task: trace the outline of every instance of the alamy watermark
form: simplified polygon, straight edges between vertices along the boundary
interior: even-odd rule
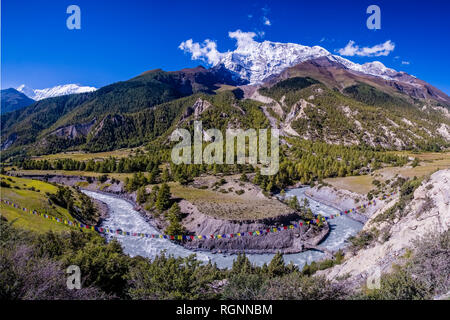
[[[69,5],[66,10],[67,15],[68,14],[72,14],[67,18],[66,23],[66,25],[69,30],[80,29],[81,29],[81,10],[79,6],[75,5]]]
[[[176,129],[171,136],[171,141],[181,141],[173,147],[171,155],[172,162],[176,164],[236,164],[243,164],[247,163],[253,165],[261,164],[261,175],[273,175],[277,173],[279,169],[279,129],[270,129],[270,138],[269,140],[268,129],[259,129],[258,132],[254,129],[242,130],[244,129],[227,129],[224,142],[222,131],[215,129],[209,129],[204,131],[202,125],[202,121],[194,121],[194,128],[193,147],[191,133],[185,129]],[[203,148],[203,141],[210,143]],[[225,162],[224,159],[224,144],[225,146]],[[245,143],[248,139],[248,145]],[[270,143],[270,151],[268,148]]]
[[[66,273],[70,274],[67,278],[66,284],[68,289],[70,290],[77,289],[81,289],[81,271],[79,266],[75,265],[71,265],[67,268]]]
[[[366,24],[367,28],[371,30],[377,30],[381,29],[381,10],[379,6],[375,5],[369,5],[366,11],[367,14],[371,14],[367,19]]]

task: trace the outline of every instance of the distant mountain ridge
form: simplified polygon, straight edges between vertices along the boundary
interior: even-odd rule
[[[378,61],[369,62],[362,64],[355,63],[338,55],[334,55],[325,49],[319,46],[315,46],[311,47],[293,43],[283,43],[267,41],[261,42],[246,40],[238,43],[236,50],[222,54],[220,59],[211,69],[225,69],[234,75],[234,80],[244,82],[251,85],[259,85],[264,83],[286,70],[293,67],[309,61],[322,61],[327,60],[333,64],[338,65],[348,70],[359,74],[371,76],[388,81],[395,81],[399,87],[404,86],[411,86],[416,87],[424,93],[420,95],[424,98],[431,96],[436,99],[450,104],[450,99],[448,95],[411,75],[401,71],[397,71],[387,67],[382,63]],[[426,92],[429,90],[433,91],[429,94]]]
[[[90,92],[97,90],[97,88],[88,86],[81,86],[76,84],[72,84],[60,85],[54,87],[42,89],[34,89],[30,88],[23,84],[17,88],[17,92],[18,91],[24,94],[30,98],[37,101],[48,98],[53,97],[61,96],[71,94]]]
[[[24,94],[12,88],[1,90],[1,114],[18,110],[30,105],[35,102],[33,99],[31,99]]]
[[[164,144],[169,131],[181,124],[189,126],[192,117],[204,121],[205,126],[219,128],[239,128],[278,127],[283,136],[336,144],[369,146],[374,148],[436,150],[450,146],[450,98],[440,90],[421,80],[402,72],[398,72],[377,62],[359,65],[331,54],[323,48],[294,45],[277,47],[276,43],[266,43],[265,46],[273,47],[274,53],[255,52],[253,45],[247,48],[248,52],[224,54],[219,63],[208,69],[201,66],[177,71],[150,70],[128,80],[111,84],[94,91],[42,99],[23,109],[1,116],[2,154],[6,156],[49,153],[81,149],[92,152],[139,146],[154,141]],[[192,112],[198,105],[208,105],[206,112]],[[286,51],[299,55],[286,58]]]
[[[268,41],[258,42],[247,36],[246,39],[238,39],[236,50],[223,53],[219,53],[220,58],[213,66],[222,66],[234,73],[242,79],[248,81],[249,84],[258,84],[263,82],[267,78],[282,71],[287,68],[309,60],[325,57],[332,61],[340,63],[349,69],[355,71],[379,77],[388,80],[393,80],[398,77],[399,72],[393,69],[388,68],[378,61],[369,62],[361,65],[353,62],[338,55],[334,55],[322,47],[318,46],[314,46],[310,47],[294,43],[284,43]],[[415,77],[410,76],[409,80]],[[402,79],[402,81],[407,81],[407,79]]]
[[[340,90],[351,84],[358,82],[363,82],[376,87],[391,94],[401,93],[412,98],[419,99],[431,99],[443,103],[450,107],[450,97],[440,90],[422,80],[418,79],[403,72],[397,72],[392,69],[386,68],[381,63],[373,62],[370,66],[390,76],[385,77],[375,76],[369,72],[362,72],[354,69],[350,69],[339,60],[331,59],[327,56],[323,56],[315,59],[311,59],[291,67],[285,69],[281,72],[267,77],[261,86],[269,86],[281,80],[296,76],[307,77],[311,77],[324,83],[331,87],[334,87]],[[366,70],[368,65],[366,64]]]

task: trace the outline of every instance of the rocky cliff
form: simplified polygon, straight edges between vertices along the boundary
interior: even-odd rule
[[[346,279],[351,285],[356,286],[363,284],[368,277],[373,278],[377,274],[391,272],[393,264],[402,264],[405,256],[413,241],[431,233],[437,234],[448,232],[450,225],[450,169],[435,172],[429,179],[425,179],[422,183],[414,192],[413,197],[395,218],[389,221],[380,218],[400,200],[392,201],[384,207],[376,211],[365,224],[363,231],[372,233],[379,236],[375,238],[371,245],[354,253],[347,252],[345,262],[332,268],[318,272],[333,280]]]

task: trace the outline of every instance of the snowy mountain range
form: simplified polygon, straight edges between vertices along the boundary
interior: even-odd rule
[[[17,88],[17,91],[21,92],[30,98],[34,100],[41,100],[47,98],[79,93],[90,92],[97,90],[98,89],[94,87],[84,86],[80,86],[76,84],[72,84],[60,85],[50,88],[40,89],[34,89],[30,88],[23,84]]]
[[[288,68],[296,65],[302,62],[319,58],[326,57],[330,60],[342,64],[347,68],[354,71],[382,78],[386,80],[394,80],[403,73],[387,67],[379,61],[369,62],[361,65],[353,62],[340,56],[331,54],[329,51],[319,46],[310,47],[292,43],[281,43],[266,41],[261,43],[253,41],[243,48],[239,47],[234,51],[226,53],[216,65],[222,65],[227,69],[237,75],[242,79],[248,80],[250,84],[255,84],[262,83],[266,78],[279,73]]]
[[[191,39],[181,43],[179,48],[191,54],[194,60],[203,60],[211,64],[215,68],[223,67],[233,74],[236,80],[244,80],[251,84],[259,84],[269,77],[280,73],[285,69],[306,61],[324,57],[328,58],[329,60],[340,64],[353,71],[378,77],[388,80],[393,80],[411,83],[414,82],[414,77],[387,67],[379,61],[369,62],[361,65],[334,54],[319,46],[314,46],[310,47],[294,43],[284,43],[268,41],[259,42],[252,39],[257,35],[253,33],[243,32],[239,31],[229,33],[230,37],[236,39],[237,43],[235,50],[222,53],[217,50],[215,44],[207,39],[204,44],[197,43],[193,43]]]

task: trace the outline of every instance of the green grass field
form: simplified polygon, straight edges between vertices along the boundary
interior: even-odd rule
[[[95,177],[99,177],[106,174],[104,173],[85,171],[75,171],[53,170],[19,170],[21,169],[15,171],[16,174],[31,175],[43,175],[41,176],[50,175],[59,175],[74,176]],[[131,178],[133,175],[133,173],[105,173],[111,178],[115,178],[116,180],[123,181],[127,178]],[[11,170],[8,166],[5,170]]]
[[[293,211],[280,201],[268,198],[260,198],[249,195],[246,193],[239,195],[234,192],[223,193],[219,191],[215,191],[207,189],[200,189],[188,186],[183,186],[177,183],[169,183],[173,197],[185,199],[197,207],[201,213],[220,219],[233,220],[249,220],[273,217]]]
[[[1,199],[9,200],[21,206],[31,210],[35,210],[41,213],[46,213],[53,216],[70,220],[74,220],[72,216],[68,213],[66,209],[56,206],[50,204],[45,192],[54,193],[57,191],[57,187],[53,185],[41,181],[0,175],[1,181],[8,183],[12,187],[1,187],[0,190]],[[14,225],[18,227],[39,232],[45,232],[50,230],[57,231],[69,230],[71,227],[40,217],[10,206],[1,202],[0,207],[0,213],[9,221],[14,221]]]
[[[100,160],[105,159],[111,157],[120,158],[127,157],[136,152],[139,148],[134,148],[130,149],[121,149],[112,151],[95,153],[88,153],[80,151],[63,152],[61,153],[46,155],[32,157],[32,159],[37,160],[42,160],[46,159],[48,160],[67,159],[71,159],[81,161],[86,161],[91,159],[96,160]]]

